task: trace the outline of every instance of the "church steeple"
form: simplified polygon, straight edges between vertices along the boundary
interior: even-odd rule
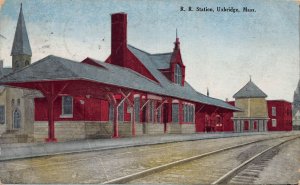
[[[31,59],[32,53],[29,41],[27,32],[24,18],[22,9],[22,5],[21,3],[20,10],[18,20],[15,33],[13,44],[11,52],[12,60],[12,66],[13,70],[17,70],[18,69],[26,66],[30,64],[31,63]]]

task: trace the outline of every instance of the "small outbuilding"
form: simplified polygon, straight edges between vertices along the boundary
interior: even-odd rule
[[[267,131],[267,123],[269,119],[268,112],[267,103],[266,99],[267,95],[251,80],[232,97],[235,98],[235,106],[243,110],[243,112],[236,112],[233,114],[234,130],[236,132],[242,132],[247,131],[252,132],[256,131],[261,132]]]

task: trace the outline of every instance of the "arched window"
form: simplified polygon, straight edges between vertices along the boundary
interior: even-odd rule
[[[15,68],[19,68],[19,61],[16,61],[15,64]]]
[[[21,120],[21,114],[19,110],[20,109],[15,109],[13,113],[13,127],[16,128],[20,128]]]
[[[27,59],[25,62],[25,66],[29,65],[29,61]]]
[[[174,78],[174,82],[177,84],[181,84],[182,82],[182,73],[181,68],[179,64],[176,64],[175,69]]]

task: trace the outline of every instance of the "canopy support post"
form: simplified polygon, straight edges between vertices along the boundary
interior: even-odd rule
[[[54,86],[54,82],[50,82],[50,88],[48,85],[49,89],[48,91],[42,84],[39,84],[38,86],[40,90],[46,98],[48,103],[48,138],[45,138],[45,141],[48,142],[57,142],[57,140],[55,137],[55,131],[54,112],[54,101],[57,99],[58,95],[62,93],[64,89],[68,86],[69,83],[65,83],[60,89],[55,89]]]

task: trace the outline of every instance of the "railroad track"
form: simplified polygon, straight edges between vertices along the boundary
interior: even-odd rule
[[[210,152],[186,158],[169,163],[152,168],[139,172],[129,175],[114,179],[102,183],[107,184],[117,184],[126,183],[152,175],[172,168],[173,167],[183,165],[189,162],[197,160],[217,154],[235,149],[241,148],[252,144],[259,143],[265,141],[277,139],[289,138],[268,148],[260,152],[233,169],[226,169],[225,168],[226,172],[218,172],[226,175],[221,176],[220,174],[216,174],[214,178],[218,180],[211,180],[212,184],[236,183],[237,184],[248,184],[252,182],[257,178],[259,174],[267,164],[269,160],[270,160],[277,154],[279,146],[285,143],[300,137],[299,135],[295,136],[284,136],[266,139],[263,139],[233,146],[224,148]]]
[[[290,139],[283,141],[278,144],[274,145],[259,153],[252,157],[224,175],[220,178],[212,183],[213,184],[222,184],[226,183],[235,184],[250,184],[254,182],[259,176],[259,173],[267,166],[269,161],[275,156],[276,156],[280,149],[278,148],[283,144],[296,139],[300,137],[298,136],[299,137],[294,137]]]

